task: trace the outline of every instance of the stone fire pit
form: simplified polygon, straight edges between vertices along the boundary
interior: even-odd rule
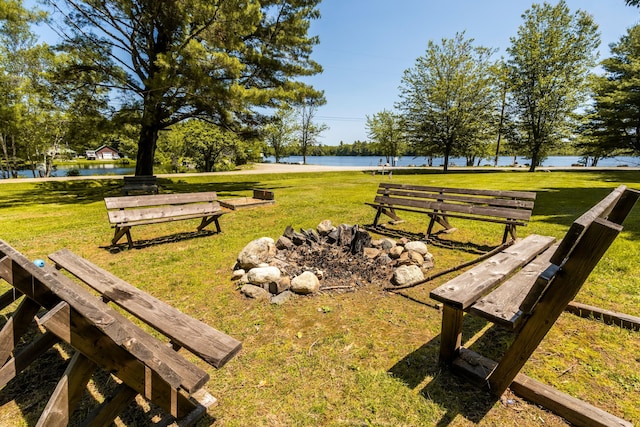
[[[426,271],[433,268],[434,261],[424,242],[385,238],[374,240],[368,232],[355,225],[342,224],[336,227],[328,220],[324,220],[314,229],[295,231],[290,225],[277,240],[265,236],[250,242],[239,254],[232,278],[238,282],[241,293],[250,298],[270,299],[272,303],[281,304],[294,294],[309,295],[324,291],[353,291],[360,287],[368,285],[388,286],[390,283],[401,286],[422,280]]]

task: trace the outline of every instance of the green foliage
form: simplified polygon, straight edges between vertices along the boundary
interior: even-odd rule
[[[507,49],[510,56],[508,65],[514,112],[520,134],[519,140],[531,159],[531,172],[535,169],[553,146],[567,140],[576,124],[572,120],[574,111],[580,106],[585,99],[588,75],[595,64],[595,50],[599,44],[597,26],[590,15],[580,10],[572,14],[567,6],[565,0],[561,0],[555,7],[546,2],[541,5],[535,4],[523,14],[524,23],[519,27],[517,37],[511,37],[511,46]]]
[[[129,96],[127,106],[138,110],[139,130],[136,175],[152,175],[158,131],[190,118],[201,118],[225,128],[243,132],[260,124],[263,118],[254,107],[273,108],[284,103],[319,98],[322,94],[296,78],[320,73],[321,67],[309,57],[318,39],[307,34],[311,20],[320,17],[316,7],[320,0],[279,1],[273,0],[250,2],[235,0],[212,2],[203,0],[150,2],[138,0],[117,0],[101,1],[63,0],[70,12],[63,17],[66,26],[60,30],[67,35],[65,46],[69,52],[77,51],[78,62],[69,71],[96,76],[95,84],[109,85]]]
[[[444,155],[444,172],[448,170],[449,157],[457,155],[469,155],[473,158],[485,150],[481,148],[486,142],[486,124],[491,122],[496,101],[494,92],[495,76],[490,72],[492,65],[491,58],[493,50],[482,47],[474,47],[472,39],[465,39],[464,33],[458,33],[454,39],[443,39],[440,44],[429,41],[425,55],[417,59],[414,67],[405,71],[401,83],[399,109],[403,114],[408,140],[421,155],[429,156]]]
[[[251,150],[248,145],[233,132],[222,129],[216,125],[195,119],[183,122],[177,125],[161,137],[159,144],[159,159],[170,161],[172,171],[179,171],[182,160],[189,159],[195,163],[197,170],[204,172],[208,172],[233,169],[238,164],[244,164],[249,156],[246,151]]]
[[[296,110],[288,106],[282,106],[276,113],[269,123],[265,126],[263,131],[266,144],[272,151],[276,161],[279,162],[281,158],[286,156],[291,147],[295,142],[295,137],[299,126],[296,122]]]
[[[368,115],[366,125],[368,131],[368,135],[375,144],[380,154],[386,157],[387,164],[391,158],[402,155],[404,151],[405,139],[400,116],[390,111],[384,110],[370,117]]]
[[[615,153],[617,149],[623,153],[635,155],[640,152],[640,117],[637,113],[640,109],[640,82],[637,78],[640,74],[640,24],[628,29],[626,34],[620,38],[619,42],[611,45],[612,56],[602,61],[603,75],[593,77],[592,84],[595,102],[586,127],[586,133],[590,138],[591,144],[585,145],[591,155],[603,157]]]

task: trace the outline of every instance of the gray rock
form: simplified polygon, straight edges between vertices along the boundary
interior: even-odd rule
[[[401,266],[395,270],[392,279],[392,283],[398,286],[402,286],[411,284],[420,281],[424,279],[424,275],[421,269],[416,265],[409,265],[407,266]]]
[[[312,272],[306,271],[291,280],[291,290],[296,293],[305,295],[314,293],[318,291],[320,286],[319,279]]]
[[[238,269],[233,271],[231,279],[234,281],[239,280],[246,274],[245,270],[241,269]]]
[[[403,252],[404,252],[404,248],[405,247],[397,245],[399,246],[394,246],[394,247],[390,249],[388,254],[392,259],[396,259],[400,258]]]
[[[258,299],[265,299],[269,298],[269,293],[264,289],[258,286],[256,286],[249,284],[247,284],[241,287],[240,292],[249,298]]]
[[[409,251],[414,251],[419,253],[424,256],[428,253],[428,249],[426,244],[424,242],[418,241],[411,241],[413,242],[409,242],[404,245],[405,249]]]
[[[318,233],[322,236],[325,236],[332,232],[335,228],[330,220],[323,220],[322,222],[318,224],[317,228],[316,228]]]
[[[264,267],[259,267],[251,269],[247,274],[247,278],[250,283],[256,285],[260,285],[267,284],[273,282],[277,282],[281,277],[281,271],[277,267],[269,266]]]
[[[381,241],[381,245],[382,249],[386,250],[390,250],[396,246],[396,244],[395,240],[388,238],[382,238]]]
[[[262,263],[269,262],[272,257],[276,255],[276,249],[274,240],[268,237],[263,237],[252,241],[248,244],[245,247],[240,253],[237,260],[240,268],[247,270],[257,267]]]
[[[424,261],[422,265],[423,270],[428,270],[434,268],[435,264],[435,259],[433,255],[434,254],[429,253],[428,254],[424,256]]]
[[[292,292],[287,290],[277,295],[271,297],[270,301],[272,304],[281,305],[293,297],[293,293]]]

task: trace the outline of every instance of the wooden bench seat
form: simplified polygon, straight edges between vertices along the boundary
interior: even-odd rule
[[[553,237],[533,235],[519,241],[480,264],[433,290],[430,297],[442,303],[442,322],[440,342],[440,361],[485,385],[498,397],[514,382],[513,389],[528,399],[544,405],[576,425],[630,425],[629,423],[527,378],[519,372],[560,315],[576,295],[590,274],[622,229],[622,223],[640,196],[640,192],[620,186],[575,221],[557,245]],[[462,347],[462,328],[464,311],[515,331],[515,338],[500,360],[496,363]]]
[[[377,210],[372,226],[377,226],[382,214],[391,218],[395,224],[403,221],[396,211],[405,211],[427,214],[431,218],[426,233],[427,237],[431,236],[435,223],[441,225],[445,231],[452,231],[456,229],[449,223],[449,218],[457,218],[505,224],[505,228],[502,242],[506,242],[508,237],[516,239],[516,226],[525,226],[530,219],[536,196],[535,192],[513,191],[502,191],[440,187],[389,183],[380,183],[376,196],[373,203],[366,203]]]
[[[126,236],[129,247],[133,247],[133,242],[130,231],[131,227],[151,224],[200,218],[201,221],[196,230],[200,231],[213,222],[219,234],[221,230],[218,218],[225,213],[219,203],[215,192],[200,192],[194,193],[110,197],[104,198],[110,224],[115,231],[110,245],[115,246],[121,238]]]
[[[80,282],[48,265],[38,267],[4,242],[0,240],[0,278],[13,287],[1,298],[3,310],[16,299],[20,303],[0,332],[0,388],[17,376],[58,341],[64,341],[76,351],[41,415],[38,425],[68,425],[72,413],[93,373],[98,367],[118,378],[122,383],[115,392],[86,417],[83,425],[110,425],[113,420],[138,394],[157,405],[170,415],[187,423],[195,421],[216,400],[203,388],[210,378],[207,372],[187,359],[177,350],[184,348],[213,366],[220,368],[241,349],[241,342],[179,311],[66,250],[58,251],[50,256],[59,269],[63,268],[77,278]],[[158,336],[164,335],[171,345],[144,330],[104,301],[113,302],[154,329]],[[35,335],[28,332],[34,319],[46,332],[37,336],[29,345],[16,349],[17,343]],[[99,295],[92,293],[81,284],[89,284]]]

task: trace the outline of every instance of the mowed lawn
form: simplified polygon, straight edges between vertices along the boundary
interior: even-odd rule
[[[277,239],[287,226],[310,229],[326,218],[336,224],[371,224],[375,211],[364,203],[373,200],[378,183],[390,177],[357,171],[291,174],[179,176],[158,179],[162,192],[217,191],[220,199],[250,196],[254,187],[275,191],[275,205],[231,212],[219,219],[223,233],[191,238],[159,240],[195,230],[197,220],[133,228],[133,239],[151,243],[143,248],[114,252],[107,249],[113,233],[108,224],[103,197],[121,195],[122,179],[59,180],[34,183],[27,180],[0,184],[0,238],[33,260],[65,247],[138,287],[243,342],[243,350],[219,371],[193,359],[212,375],[207,388],[220,402],[197,424],[201,426],[464,426],[567,425],[562,419],[509,393],[499,401],[437,365],[441,315],[428,292],[459,273],[453,273],[399,294],[386,292],[376,286],[365,286],[354,292],[297,297],[281,306],[244,298],[230,278],[237,254],[251,240],[265,236]],[[564,313],[524,368],[523,373],[636,424],[640,424],[640,333]],[[622,169],[609,171],[544,172],[478,171],[447,174],[397,170],[393,175],[393,182],[457,187],[536,191],[538,197],[530,224],[517,230],[520,237],[533,233],[562,237],[572,221],[620,184],[640,189],[640,172]],[[640,317],[640,206],[634,207],[622,231],[575,300]],[[0,426],[34,426],[64,368],[71,349],[59,345],[0,391]],[[458,231],[444,237],[448,242],[428,245],[435,258],[434,272],[453,267],[499,245],[503,229],[501,225],[453,219]],[[469,323],[470,347],[483,354],[494,357],[511,337],[479,321]],[[426,231],[427,217],[408,213],[406,222],[393,227],[413,234]],[[84,399],[81,411],[88,411],[101,398],[101,377]],[[123,418],[124,425],[140,425],[146,414],[132,409]],[[0,313],[0,325],[5,324],[13,306]],[[10,289],[3,281],[0,292]]]

